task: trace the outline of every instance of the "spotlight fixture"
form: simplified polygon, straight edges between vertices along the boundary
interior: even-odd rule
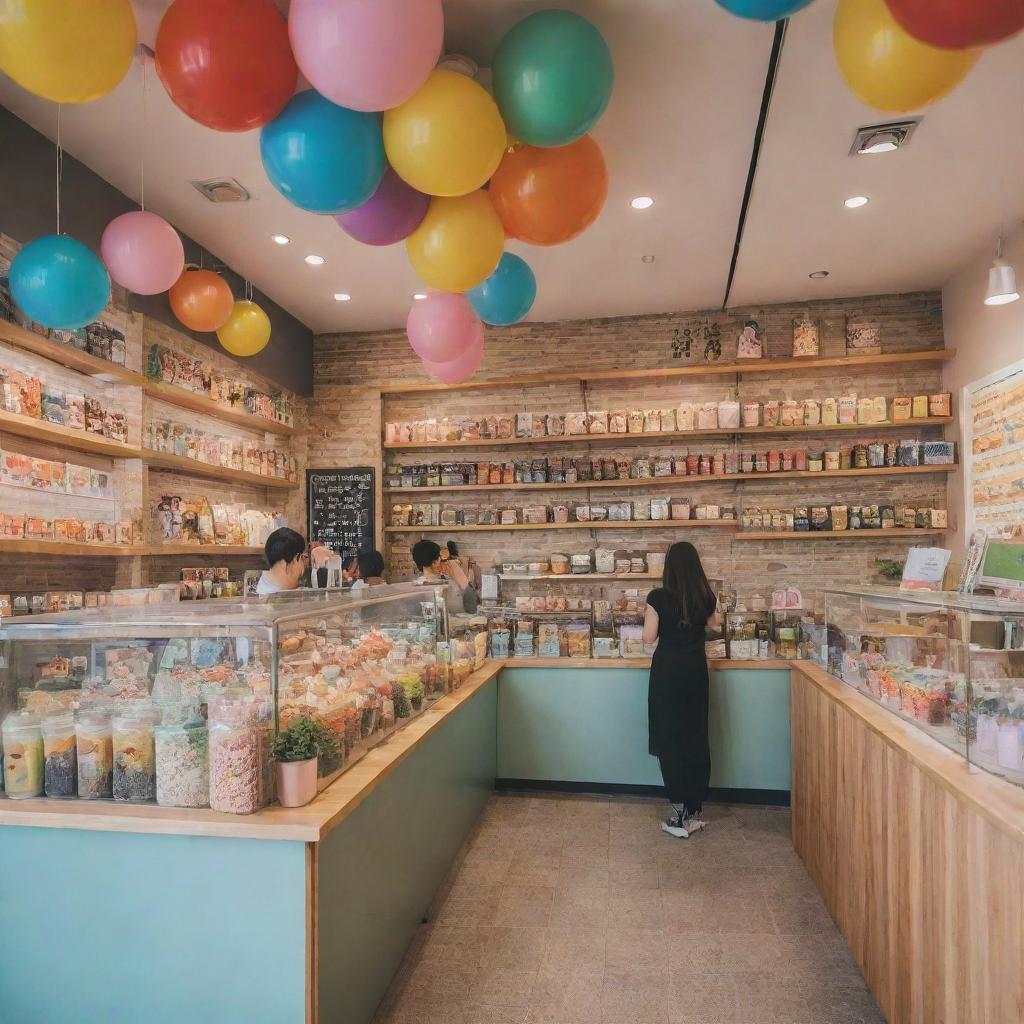
[[[311,254],[304,257],[304,261],[311,266],[322,266],[326,261],[325,257],[315,254]]]
[[[414,300],[419,301],[425,300],[427,297],[427,293],[414,293],[412,297]]]
[[[649,196],[639,196],[631,199],[631,207],[638,210],[647,209],[654,205],[654,199]]]
[[[819,279],[823,279],[828,277],[830,273],[828,270],[817,270],[819,271],[812,272],[808,275],[810,279],[818,280]]]
[[[281,246],[289,244],[290,238],[283,234],[273,234],[271,238],[273,242]]]
[[[851,209],[855,209],[867,205],[869,201],[869,198],[865,196],[854,196],[844,200],[844,207]]]
[[[648,264],[655,262],[655,255],[642,255],[641,258],[642,262]]]
[[[351,295],[343,292],[334,293],[334,299],[339,302],[347,302],[351,300]]]
[[[1002,259],[1002,237],[997,242],[996,257],[989,271],[989,281],[988,288],[984,303],[990,306],[996,306],[1011,303],[1021,298],[1016,287],[1015,272],[1012,266]]]
[[[919,123],[918,121],[904,121],[863,127],[857,131],[849,154],[854,156],[882,154],[895,151],[908,142]]]

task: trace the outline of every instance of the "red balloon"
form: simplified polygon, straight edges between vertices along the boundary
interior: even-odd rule
[[[945,49],[963,49],[994,44],[1008,38],[1024,28],[1024,0],[885,0],[894,18],[905,31],[922,42]]]
[[[247,131],[264,125],[279,115],[296,90],[298,69],[291,51],[286,21],[271,0],[174,0],[162,19],[157,36],[155,54],[157,72],[173,102],[191,118],[208,127],[223,131]]]

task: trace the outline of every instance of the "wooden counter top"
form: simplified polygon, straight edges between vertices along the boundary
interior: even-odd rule
[[[502,667],[521,669],[535,668],[552,669],[575,669],[584,668],[607,669],[649,669],[651,665],[651,657],[635,658],[521,658],[511,657],[503,660]],[[791,661],[777,659],[751,660],[711,659],[708,664],[711,671],[719,671],[729,669],[777,669],[788,670],[791,666]]]

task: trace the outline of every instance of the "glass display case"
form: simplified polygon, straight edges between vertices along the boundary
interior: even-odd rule
[[[767,609],[752,611],[741,606],[725,613],[725,629],[729,659],[740,660],[766,659],[771,656],[771,614]]]
[[[5,790],[10,797],[56,796],[146,802],[250,814],[274,799],[269,749],[274,733],[301,716],[312,717],[329,727],[337,739],[338,755],[320,762],[321,785],[327,784],[377,743],[465,678],[486,654],[486,620],[461,624],[453,610],[462,606],[455,588],[405,584],[340,592],[297,591],[254,601],[226,601],[141,609],[111,609],[0,621],[0,710]],[[448,641],[449,616],[462,634]]]
[[[1024,603],[949,593],[907,592],[881,587],[868,587],[844,592],[826,591],[827,666],[830,672],[922,730],[975,765],[1024,786]]]

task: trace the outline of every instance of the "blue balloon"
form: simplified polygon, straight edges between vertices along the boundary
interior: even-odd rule
[[[47,327],[68,330],[80,328],[95,321],[110,300],[110,278],[99,257],[80,241],[65,235],[48,235],[39,238],[23,247],[12,261],[9,272],[10,289],[14,301],[27,317]]]
[[[536,296],[536,281],[534,273],[526,262],[517,255],[504,252],[496,269],[484,282],[466,292],[474,311],[487,324],[500,326],[511,325],[523,319],[531,308]]]
[[[274,187],[291,202],[305,210],[322,214],[339,214],[360,206],[373,196],[384,174],[385,158],[381,122],[379,114],[358,112],[336,105],[315,91],[311,90],[296,94],[278,117],[261,128],[260,151],[265,171]]]
[[[719,5],[736,15],[744,18],[765,21],[776,21],[790,16],[808,5],[812,0],[715,0]]]

